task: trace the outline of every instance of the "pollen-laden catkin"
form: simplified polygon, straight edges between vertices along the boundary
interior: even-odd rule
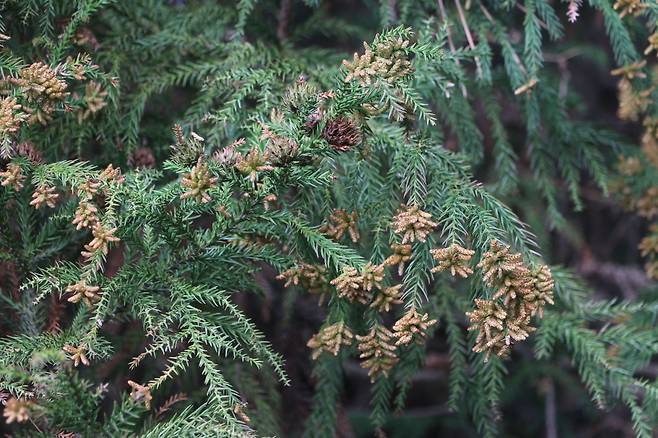
[[[65,81],[58,78],[56,71],[40,61],[23,68],[19,72],[19,78],[11,80],[22,89],[30,99],[35,99],[43,97],[53,101],[64,99],[69,93],[67,91],[67,85]]]
[[[85,245],[85,251],[82,252],[83,257],[88,258],[93,258],[97,252],[101,252],[105,255],[107,255],[109,248],[109,243],[121,241],[114,234],[118,228],[106,229],[102,223],[98,222],[92,228],[93,239],[89,244]]]
[[[485,283],[489,286],[493,286],[498,280],[502,278],[508,273],[523,267],[522,259],[520,254],[512,253],[510,247],[492,239],[490,245],[490,249],[483,255],[481,260],[477,267],[482,270],[482,277]]]
[[[372,382],[381,374],[388,377],[388,373],[399,360],[395,351],[396,347],[393,343],[394,335],[391,331],[382,325],[378,324],[370,329],[367,335],[361,336],[356,335],[360,357],[363,361],[360,363],[362,368],[367,369]]]
[[[86,355],[86,349],[82,346],[76,347],[69,345],[64,345],[63,350],[71,355],[71,359],[74,367],[78,367],[80,363],[86,366],[91,365]]]
[[[78,121],[81,123],[103,109],[107,104],[106,98],[108,94],[107,91],[103,90],[100,84],[90,81],[85,85],[85,94],[84,98],[85,108],[78,113]]]
[[[390,311],[391,306],[402,303],[400,296],[401,292],[402,284],[397,285],[380,289],[375,293],[375,297],[370,307],[374,308],[380,312],[386,312]]]
[[[636,62],[612,70],[610,75],[617,76],[621,76],[627,80],[631,80],[637,78],[646,78],[646,74],[643,70],[647,63],[646,60]]]
[[[537,315],[542,319],[545,306],[549,304],[553,306],[554,302],[553,296],[554,282],[549,266],[541,265],[530,271],[531,286],[530,291],[524,298],[524,301],[526,305],[530,310],[531,317]]]
[[[396,339],[397,337],[396,345],[407,345],[414,341],[419,344],[423,343],[428,334],[427,332],[429,328],[437,323],[437,320],[433,319],[429,319],[428,313],[420,314],[413,306],[394,324],[393,329]]]
[[[645,55],[649,55],[652,51],[656,51],[657,55],[658,53],[658,32],[654,32],[653,34],[648,37],[648,46],[645,50],[644,53]]]
[[[287,270],[278,275],[276,279],[285,280],[284,287],[296,286],[300,286],[311,293],[320,295],[321,302],[330,291],[329,280],[327,274],[327,269],[323,266],[304,263],[300,263],[295,267]]]
[[[259,177],[259,173],[266,172],[274,170],[274,168],[269,161],[270,157],[265,153],[261,153],[257,148],[253,148],[245,155],[247,156],[237,155],[235,165],[236,169],[247,176],[247,179],[255,183]]]
[[[205,164],[200,156],[196,164],[192,169],[190,173],[182,178],[181,183],[182,186],[187,189],[184,193],[180,195],[181,200],[191,198],[199,202],[204,203],[210,202],[211,198],[208,191],[216,186],[217,177],[211,177],[210,172],[206,163]]]
[[[466,313],[470,323],[467,331],[477,331],[477,335],[473,351],[478,353],[485,352],[485,363],[492,352],[502,357],[509,353],[510,346],[505,341],[504,324],[507,317],[507,312],[504,307],[491,300],[475,299],[476,309]]]
[[[0,138],[4,138],[8,136],[17,134],[20,128],[22,123],[28,119],[28,115],[21,111],[22,107],[17,101],[16,98],[10,97],[6,97],[4,98],[0,98]]]
[[[388,266],[398,266],[398,275],[401,276],[403,275],[405,264],[411,260],[412,246],[408,244],[403,245],[397,244],[391,244],[391,249],[393,253],[383,263]]]
[[[446,248],[433,249],[430,251],[432,255],[437,262],[437,266],[430,270],[434,273],[449,270],[452,276],[458,275],[464,279],[474,272],[473,271],[469,264],[475,252],[475,251],[464,248],[455,243]]]
[[[541,265],[531,269],[523,264],[520,254],[511,253],[510,247],[492,240],[489,252],[485,253],[478,267],[482,269],[484,283],[495,289],[491,300],[475,299],[476,309],[466,314],[470,321],[469,331],[478,331],[474,352],[485,352],[485,362],[491,353],[504,357],[509,353],[512,344],[526,339],[535,329],[531,324],[531,318],[536,315],[542,318],[545,306],[553,303],[553,290],[554,284],[549,266]]]
[[[11,398],[6,402],[4,410],[3,415],[7,424],[15,423],[22,423],[27,422],[30,418],[30,410],[32,403],[24,399]]]
[[[340,241],[346,232],[349,234],[350,238],[354,243],[358,242],[359,238],[358,224],[357,219],[358,219],[356,211],[349,213],[343,209],[333,210],[326,223],[320,227],[320,231],[336,241]]]
[[[362,289],[369,292],[376,288],[381,289],[382,285],[381,283],[384,278],[384,265],[376,265],[369,262],[364,266],[361,275],[361,285]]]
[[[642,161],[637,157],[624,157],[623,155],[619,157],[617,168],[620,174],[626,176],[633,176],[639,174],[643,169]]]
[[[121,173],[121,167],[115,167],[110,163],[99,175],[99,180],[108,183],[112,183],[121,184],[125,181],[125,177]]]
[[[151,406],[152,397],[150,387],[141,385],[131,380],[128,380],[128,384],[131,388],[130,396],[132,400],[138,403],[144,403],[145,409],[149,410]]]
[[[345,267],[340,275],[329,283],[334,286],[335,286],[339,297],[347,299],[350,303],[356,301],[362,304],[366,304],[372,300],[372,293],[362,287],[363,277],[356,268],[350,267]]]
[[[637,16],[648,6],[641,1],[643,0],[617,0],[613,6],[614,10],[618,11],[620,18],[622,18],[629,14]]]
[[[652,185],[637,202],[637,206],[638,214],[646,218],[650,219],[658,215],[658,187]]]
[[[648,90],[640,92],[636,91],[630,80],[623,78],[618,83],[618,96],[619,104],[617,113],[619,118],[623,120],[637,121],[642,113],[646,110],[647,106],[651,103],[650,94],[652,90]]]
[[[363,85],[370,85],[377,79],[381,79],[388,82],[392,82],[410,75],[413,71],[413,67],[406,52],[410,41],[400,38],[389,38],[375,44],[372,48],[366,43],[364,43],[364,53],[361,55],[355,52],[352,62],[346,60],[342,61],[348,73],[345,78],[346,83],[353,80],[357,81]]]
[[[355,121],[346,117],[340,116],[328,121],[322,132],[322,136],[329,144],[332,149],[338,152],[347,152],[360,144],[362,140],[362,135],[361,130]]]
[[[322,329],[308,341],[307,346],[312,349],[312,357],[315,361],[323,351],[328,352],[336,357],[343,346],[352,346],[353,334],[347,325],[342,321],[326,327]]]
[[[74,218],[72,222],[73,225],[76,225],[76,229],[79,230],[83,228],[93,228],[97,224],[99,220],[97,215],[98,211],[97,207],[92,203],[86,200],[81,200],[74,214]]]
[[[402,244],[418,241],[424,242],[429,234],[433,232],[434,229],[438,224],[432,221],[431,214],[423,211],[416,205],[410,206],[402,206],[397,215],[393,217],[392,224],[395,233],[402,236]]]
[[[77,303],[82,300],[87,306],[92,307],[100,300],[99,286],[92,286],[87,284],[86,280],[81,280],[76,283],[68,286],[65,290],[65,292],[73,294],[67,299],[68,302]]]
[[[95,196],[102,185],[100,181],[93,179],[88,179],[83,183],[79,185],[77,190],[78,196],[82,199],[91,200]]]
[[[0,176],[2,179],[0,185],[5,186],[12,186],[15,191],[20,191],[23,187],[23,183],[25,179],[21,166],[17,164],[13,163],[9,163],[5,171],[0,172]]]
[[[36,190],[32,195],[31,205],[38,209],[45,204],[46,205],[51,208],[55,208],[55,203],[59,196],[60,195],[55,192],[57,188],[49,186],[39,186]]]

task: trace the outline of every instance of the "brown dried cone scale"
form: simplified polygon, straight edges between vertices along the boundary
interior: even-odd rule
[[[65,291],[72,294],[67,300],[68,302],[77,303],[82,300],[87,306],[91,307],[99,301],[100,301],[100,295],[99,293],[100,287],[96,286],[87,285],[86,280],[80,280],[80,281],[67,287]]]
[[[322,329],[308,341],[307,346],[312,349],[312,357],[315,361],[319,357],[322,352],[325,351],[337,356],[342,346],[350,346],[352,343],[353,335],[350,329],[342,321],[326,327]]]
[[[135,150],[131,155],[128,162],[131,167],[138,168],[154,168],[156,164],[156,160],[152,150],[147,147],[140,147]]]
[[[402,244],[409,242],[413,242],[417,241],[424,242],[428,236],[438,224],[432,221],[432,214],[422,211],[417,205],[407,206],[402,205],[398,213],[393,218],[392,225],[396,234],[402,234]]]
[[[322,132],[322,136],[329,144],[331,148],[338,152],[346,152],[350,150],[361,143],[362,139],[361,129],[359,127],[354,121],[349,118],[342,116],[340,116],[328,121]]]
[[[393,329],[397,338],[396,345],[407,345],[414,341],[421,345],[427,335],[427,330],[432,326],[436,324],[438,320],[430,320],[428,314],[419,314],[416,309],[413,307],[407,311],[407,313],[394,324]]]
[[[337,241],[341,240],[344,234],[347,232],[354,243],[358,242],[360,236],[359,235],[356,211],[349,213],[343,209],[333,210],[327,221],[327,223],[320,227],[320,231],[326,234],[333,239]]]
[[[469,265],[469,263],[475,253],[475,251],[464,248],[457,244],[454,243],[447,248],[432,249],[430,252],[437,262],[437,266],[430,270],[434,273],[449,270],[452,276],[458,275],[464,279],[474,272]]]
[[[55,191],[55,187],[39,186],[36,191],[32,195],[32,199],[30,203],[33,206],[38,209],[45,204],[51,208],[55,208],[55,203],[59,196]]]
[[[405,264],[411,260],[412,247],[408,244],[404,245],[396,244],[392,244],[391,247],[393,254],[387,258],[384,262],[385,265],[391,266],[398,265],[398,275],[401,276],[403,275]]]
[[[16,192],[23,188],[23,181],[26,179],[22,172],[22,168],[18,165],[14,163],[8,163],[6,171],[0,172],[0,177],[2,177],[2,181],[0,185],[5,186],[12,186]]]
[[[360,358],[364,359],[361,363],[362,368],[367,369],[372,382],[381,374],[388,377],[388,373],[399,360],[395,352],[396,346],[391,342],[395,335],[383,325],[375,325],[366,336],[356,336],[360,353]]]
[[[191,198],[203,203],[208,203],[211,199],[208,190],[214,188],[218,179],[217,177],[211,177],[207,164],[203,162],[203,158],[199,157],[197,162],[189,174],[183,177],[181,183],[183,187],[187,189],[180,197],[182,199],[186,199]]]

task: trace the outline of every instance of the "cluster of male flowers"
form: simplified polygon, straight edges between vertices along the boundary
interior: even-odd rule
[[[78,201],[71,224],[78,230],[90,230],[92,239],[86,244],[81,252],[81,257],[85,265],[80,280],[65,287],[64,294],[69,303],[82,303],[92,309],[101,299],[101,289],[90,280],[97,268],[109,251],[110,244],[118,242],[119,238],[115,234],[118,228],[111,226],[111,215],[103,215],[103,209],[107,208],[106,200],[115,189],[125,181],[119,169],[110,165],[94,177],[90,177],[79,183],[66,187],[58,187],[40,182],[36,183],[30,204],[36,209],[45,208],[56,208],[61,197],[75,197]],[[17,192],[23,190],[27,177],[24,169],[29,170],[39,165],[39,163],[28,161],[11,161],[4,172],[0,172],[0,184]],[[26,421],[35,403],[28,400],[11,398],[5,405],[4,415],[8,423]],[[63,351],[68,354],[74,366],[89,365],[88,346],[82,342],[79,346],[64,344]]]
[[[80,123],[93,116],[106,106],[108,93],[99,82],[91,79],[99,75],[99,67],[91,62],[89,55],[81,55],[75,58],[71,57],[53,67],[39,61],[27,65],[12,74],[7,75],[0,79],[0,143],[2,155],[6,157],[16,153],[16,139],[22,127],[35,125],[48,125],[56,112],[74,113]],[[77,81],[71,90],[70,81]],[[114,81],[109,80],[111,86],[117,85]]]
[[[544,306],[553,303],[553,281],[549,268],[543,264],[532,269],[524,263],[520,254],[512,252],[510,247],[493,240],[489,249],[476,266],[481,271],[484,284],[493,290],[491,299],[475,299],[475,309],[465,314],[470,323],[468,330],[478,332],[473,351],[484,353],[485,362],[491,353],[503,357],[508,355],[513,344],[523,340],[534,330],[530,319],[535,316],[542,317]],[[299,286],[320,296],[320,302],[335,289],[337,296],[351,303],[358,303],[382,313],[389,312],[394,305],[402,304],[401,294],[403,285],[385,286],[386,267],[395,267],[398,275],[403,276],[405,265],[412,259],[412,243],[425,241],[437,226],[430,214],[415,206],[403,206],[392,219],[390,226],[401,242],[391,243],[391,255],[381,264],[367,263],[361,270],[348,266],[335,278],[331,279],[328,270],[322,265],[302,263],[280,274],[278,278],[286,281],[284,286]],[[356,344],[364,367],[373,381],[380,375],[387,375],[399,360],[399,349],[414,342],[423,343],[428,335],[428,329],[438,322],[412,306],[390,328],[376,322],[364,336],[355,335],[343,320],[324,327],[307,342],[313,351],[312,356],[316,360],[324,351],[337,356],[342,348]],[[471,261],[475,252],[455,243],[445,248],[432,249],[431,253],[437,265],[430,271],[436,273],[445,271],[456,277],[465,278],[474,273]],[[349,213],[339,208],[331,214],[322,229],[329,237],[339,240],[348,234],[355,243],[359,238],[356,212]]]
[[[512,253],[509,247],[495,241],[477,266],[482,270],[485,284],[496,290],[491,299],[478,299],[475,303],[476,309],[465,314],[470,322],[469,330],[478,332],[473,351],[485,353],[485,361],[492,352],[500,356],[507,356],[512,344],[525,339],[534,329],[530,319],[536,315],[542,318],[544,305],[552,303],[553,280],[548,266],[540,266],[534,269],[527,267],[519,254]],[[390,223],[391,230],[398,236],[398,241],[390,244],[391,255],[381,264],[366,263],[361,269],[346,265],[335,279],[324,265],[302,263],[280,274],[278,278],[285,281],[285,286],[299,286],[319,296],[320,305],[335,290],[337,296],[347,302],[367,306],[380,314],[388,312],[396,305],[403,304],[402,295],[403,284],[386,285],[386,268],[395,266],[400,277],[404,274],[405,265],[411,261],[413,242],[425,242],[427,238],[438,226],[430,214],[416,205],[402,205]],[[351,347],[355,341],[364,367],[373,381],[380,375],[388,375],[399,360],[400,350],[414,342],[421,344],[428,338],[429,329],[438,322],[412,305],[389,329],[382,322],[374,322],[366,334],[356,336],[344,320],[325,326],[307,342],[315,360],[324,352],[337,356],[343,347]],[[352,62],[342,61],[348,73],[344,79],[367,87],[376,80],[393,81],[410,74],[414,69],[405,51],[410,41],[400,38],[384,38],[376,41],[372,47],[364,42],[364,54],[355,53]],[[449,271],[453,276],[466,277],[473,273],[470,262],[475,252],[455,244],[445,248],[430,250],[437,263],[432,272]],[[360,239],[357,212],[335,209],[319,230],[338,242],[347,235],[354,244]],[[357,127],[348,119],[342,118],[327,125],[323,135],[336,151],[347,151],[362,140]]]
[[[648,44],[644,52],[647,58],[613,70],[611,74],[620,78],[618,82],[618,117],[623,120],[633,122],[642,122],[643,132],[641,139],[641,151],[639,155],[629,156],[620,156],[617,168],[620,177],[612,182],[611,189],[619,195],[625,208],[636,211],[640,216],[651,220],[658,217],[658,186],[655,181],[658,174],[658,119],[655,115],[655,95],[658,84],[658,65],[654,64],[650,66],[648,61],[653,52],[658,56],[658,31],[654,31],[648,38]],[[649,233],[639,244],[640,253],[647,258],[645,269],[649,277],[658,279],[658,224],[654,224],[649,227]],[[620,0],[615,5],[615,9],[619,11],[621,17],[625,16],[640,17],[648,4],[635,0]],[[654,23],[654,29],[658,23]]]

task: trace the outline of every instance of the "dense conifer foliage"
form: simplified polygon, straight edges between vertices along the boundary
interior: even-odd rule
[[[594,193],[652,220],[658,215],[658,30],[658,3],[652,0],[391,0],[354,2],[334,0],[136,0],[0,0],[0,310],[0,397],[6,434],[18,437],[106,437],[397,436],[395,419],[404,418],[419,376],[436,366],[436,355],[446,358],[443,392],[426,397],[429,405],[442,405],[438,430],[463,436],[567,435],[581,427],[556,415],[556,385],[585,406],[584,423],[617,411],[637,437],[653,437],[658,427],[658,386],[654,369],[658,345],[658,292],[649,280],[631,299],[596,293],[574,270],[558,265],[550,247],[556,235],[575,235],[575,216],[589,205],[584,193]],[[588,57],[618,82],[619,118],[637,126],[633,135],[598,121],[569,80],[580,73],[568,65],[574,57]],[[522,410],[527,394],[512,393],[508,382],[540,388],[540,429],[518,431],[512,409]],[[658,225],[653,225],[639,244],[649,278],[658,278]],[[345,401],[356,374],[368,385],[368,412],[350,413]],[[578,27],[597,24],[606,34],[593,48]]]

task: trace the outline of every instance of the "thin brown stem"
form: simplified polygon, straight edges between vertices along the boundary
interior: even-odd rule
[[[460,19],[467,41],[471,50],[475,51],[476,48],[473,37],[470,31],[460,0],[455,0],[455,3]],[[482,71],[479,57],[475,55],[475,59],[478,77],[482,78]]]
[[[437,0],[439,10],[441,17],[442,22],[447,24],[446,28],[448,43],[451,52],[454,53],[456,49],[450,30],[449,24],[448,23],[448,19],[445,7],[443,0]],[[467,97],[467,91],[465,85],[462,83],[460,83],[461,90],[464,97]],[[457,65],[460,65],[460,61],[456,60]]]

